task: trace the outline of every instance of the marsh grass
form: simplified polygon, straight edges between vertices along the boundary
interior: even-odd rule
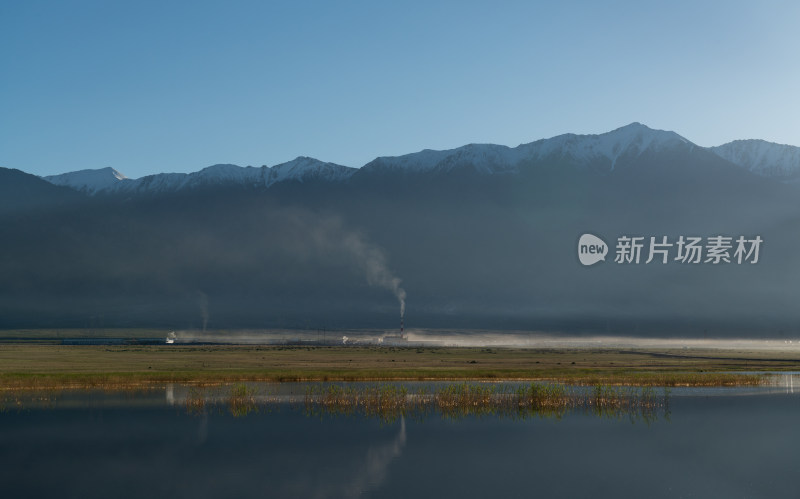
[[[267,402],[258,403],[258,394],[256,389],[243,383],[229,386],[213,387],[191,387],[183,400],[183,406],[188,414],[195,415],[210,412],[218,412],[223,408],[234,417],[242,417],[259,411],[260,406]]]
[[[254,389],[244,384],[236,384],[231,390],[228,402],[229,411],[233,416],[238,417],[245,416],[258,410],[258,406],[255,397],[256,393]]]
[[[472,416],[495,416],[522,419],[536,416],[559,418],[571,411],[576,412],[580,411],[603,417],[627,417],[649,421],[656,420],[660,411],[668,416],[668,392],[665,388],[663,396],[658,396],[653,388],[617,387],[598,385],[589,390],[552,383],[546,384],[534,383],[517,387],[504,385],[473,383],[460,383],[447,385],[431,390],[423,388],[411,393],[406,387],[393,385],[378,385],[366,387],[352,387],[333,384],[308,387],[304,403],[306,413],[313,416],[334,415],[357,415],[377,417],[383,420],[393,420],[401,416],[410,417],[437,414],[446,419],[457,419]]]
[[[459,419],[467,417],[496,417],[518,419],[534,417],[559,418],[572,411],[608,418],[629,417],[633,420],[651,421],[669,415],[669,389],[665,387],[662,392],[652,387],[597,385],[590,387],[545,382],[511,383],[462,382],[464,383],[430,384],[409,387],[401,383],[373,384],[317,383],[308,385],[304,392],[274,392],[269,387],[244,383],[216,385],[177,385],[167,390],[167,403],[183,410],[188,414],[227,413],[235,417],[283,409],[300,410],[311,417],[354,416],[378,418],[383,421],[392,421],[399,418],[422,419],[433,416],[448,419]],[[93,403],[112,395],[111,404],[123,403],[127,399],[135,406],[142,398],[137,394],[145,394],[149,404],[164,404],[161,390],[116,391],[96,388],[84,390],[85,396],[72,389],[67,392],[54,390],[8,391],[0,394],[0,412],[28,410],[32,408],[81,407],[87,400]],[[97,400],[98,392],[105,395]]]
[[[196,387],[192,387],[187,396],[184,403],[187,414],[203,414],[206,410],[206,402],[207,400],[206,395],[203,390]]]
[[[607,385],[650,387],[723,387],[746,386],[757,386],[769,383],[770,379],[769,375],[726,372],[640,372],[634,371],[602,372],[589,371],[585,372],[565,372],[552,377],[552,379],[565,384],[588,386]]]
[[[127,390],[132,391],[162,388],[168,384],[181,384],[201,387],[252,382],[289,382],[424,381],[499,381],[503,380],[540,381],[579,386],[590,386],[603,385],[669,387],[755,386],[767,384],[772,380],[768,375],[712,372],[641,372],[631,371],[609,372],[584,371],[566,372],[545,371],[524,373],[513,371],[508,372],[488,371],[453,372],[444,370],[432,371],[405,371],[383,372],[353,369],[344,371],[297,371],[283,370],[279,372],[214,372],[82,373],[18,373],[0,374],[0,392],[24,391],[52,391],[97,389],[111,391]]]

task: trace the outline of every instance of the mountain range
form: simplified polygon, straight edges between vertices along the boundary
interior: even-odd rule
[[[613,170],[619,157],[642,155],[645,150],[657,151],[683,144],[698,147],[676,133],[651,129],[639,123],[631,124],[601,135],[584,135],[566,134],[521,145],[514,148],[491,144],[471,144],[449,150],[426,150],[397,157],[379,157],[358,169],[304,157],[270,167],[244,167],[228,164],[217,164],[193,173],[163,173],[132,179],[110,167],[77,171],[42,177],[53,185],[66,186],[90,195],[121,193],[153,194],[175,192],[182,190],[224,186],[267,188],[277,183],[288,181],[305,182],[312,181],[345,182],[358,172],[391,171],[404,174],[442,174],[461,169],[470,169],[482,174],[518,173],[520,168],[533,163],[560,161],[608,172]],[[760,140],[737,140],[708,150],[737,165],[759,175],[785,181],[793,181],[800,177],[800,147],[772,143]]]
[[[191,174],[159,174],[131,180],[113,169],[86,170],[42,178],[15,170],[0,170],[0,327],[101,327],[138,326],[184,328],[394,328],[399,320],[401,289],[406,293],[406,324],[410,327],[457,328],[640,335],[792,337],[800,320],[796,305],[800,290],[800,197],[798,148],[759,141],[738,141],[712,148],[700,147],[676,133],[635,123],[601,135],[566,134],[513,147],[475,143],[447,151],[428,150],[397,157],[379,157],[357,169],[304,157],[272,167],[212,166]],[[615,242],[623,236],[677,240],[680,236],[717,237],[763,238],[759,263],[749,264],[614,263]],[[611,247],[606,261],[587,268],[578,263],[577,242],[584,232],[599,236]]]

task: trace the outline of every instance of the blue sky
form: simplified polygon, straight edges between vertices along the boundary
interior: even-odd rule
[[[272,166],[302,154],[358,168],[378,155],[398,155],[427,148],[444,149],[475,142],[515,145],[567,132],[602,133],[637,120],[654,128],[673,130],[704,147],[746,137],[800,145],[800,2],[528,2],[238,1],[0,1],[0,165],[42,175],[110,165],[132,178],[159,172],[190,172],[217,163]]]

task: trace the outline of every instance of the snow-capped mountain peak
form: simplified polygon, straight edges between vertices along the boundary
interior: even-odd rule
[[[762,176],[774,178],[785,182],[789,181],[793,182],[800,180],[800,147],[774,143],[761,140],[753,139],[749,140],[738,140],[708,149],[727,160]]]
[[[53,184],[71,187],[77,190],[85,192],[89,194],[94,194],[103,190],[113,188],[123,182],[129,180],[124,174],[110,167],[98,169],[87,169],[56,175],[46,176],[42,178]]]
[[[269,168],[268,185],[278,182],[289,180],[303,181],[315,179],[315,180],[336,181],[345,180],[351,176],[357,169],[351,168],[336,164],[322,161],[310,157],[300,156],[291,161],[276,165]]]
[[[579,164],[603,160],[612,171],[621,157],[637,157],[647,150],[655,151],[677,146],[693,144],[674,132],[652,129],[639,123],[632,123],[615,130],[597,135],[587,135],[565,134],[513,147],[490,144],[469,144],[455,149],[438,151],[426,149],[417,153],[394,157],[380,157],[364,166],[364,170],[386,170],[416,173],[433,171],[444,172],[459,168],[471,168],[480,174],[517,172],[523,163],[537,162],[549,160],[567,160]]]
[[[635,122],[606,133],[595,135],[586,135],[566,134],[524,145],[519,147],[529,148],[537,159],[542,159],[554,155],[582,162],[604,159],[611,161],[610,169],[614,169],[618,160],[624,156],[637,157],[647,150],[657,150],[692,143],[676,133],[669,131],[655,130],[639,123]]]

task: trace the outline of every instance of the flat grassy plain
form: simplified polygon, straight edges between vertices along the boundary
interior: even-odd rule
[[[170,383],[214,384],[246,381],[479,380],[538,380],[591,385],[688,386],[714,386],[760,384],[764,376],[732,373],[737,372],[800,370],[800,352],[679,349],[646,350],[642,349],[569,349],[355,346],[135,345],[63,345],[44,342],[0,341],[0,389],[155,386]]]

